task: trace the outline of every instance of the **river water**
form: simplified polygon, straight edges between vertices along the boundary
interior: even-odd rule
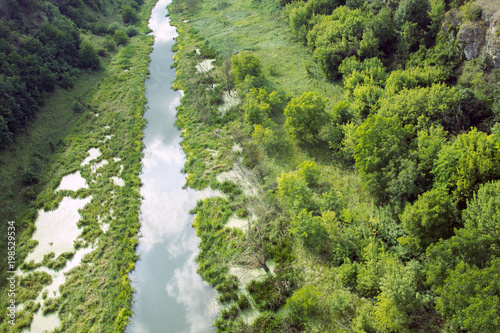
[[[142,183],[141,194],[143,198],[141,209],[141,236],[138,248],[140,258],[130,276],[135,291],[133,309],[134,314],[126,331],[127,333],[164,332],[211,332],[215,329],[210,326],[218,312],[215,299],[216,293],[196,273],[197,265],[194,259],[198,251],[199,240],[192,227],[193,215],[189,214],[189,210],[195,207],[197,200],[212,194],[183,188],[186,176],[180,172],[186,160],[180,146],[180,132],[174,125],[177,107],[180,103],[181,93],[171,90],[172,83],[175,76],[175,70],[170,68],[173,62],[173,54],[171,50],[176,34],[175,27],[170,26],[166,8],[170,0],[160,0],[154,9],[149,23],[155,37],[155,41],[150,64],[150,77],[146,82],[146,94],[148,106],[145,116],[148,122],[144,132],[145,153],[143,158]]]

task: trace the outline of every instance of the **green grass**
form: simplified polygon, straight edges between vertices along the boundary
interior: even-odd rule
[[[245,50],[252,50],[262,63],[265,72],[276,71],[274,76],[270,77],[275,88],[284,91],[293,97],[307,91],[315,91],[334,101],[342,99],[342,90],[341,85],[328,83],[319,68],[313,61],[312,57],[303,45],[297,42],[290,31],[288,23],[285,19],[283,13],[274,0],[264,0],[258,5],[250,0],[226,0],[227,5],[224,9],[214,10],[217,5],[212,2],[203,2],[197,12],[190,17],[189,26],[195,29],[201,37],[207,41],[209,46],[216,50],[223,57]],[[309,73],[305,68],[309,66]]]

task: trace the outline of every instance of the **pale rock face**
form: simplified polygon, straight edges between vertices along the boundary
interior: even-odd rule
[[[482,22],[470,22],[463,24],[460,30],[457,35],[458,45],[462,48],[464,53],[467,60],[472,60],[478,56],[485,42],[486,32],[486,28]]]
[[[486,53],[491,56],[495,68],[500,68],[500,0],[477,0],[476,2],[482,9],[482,16],[480,20],[473,22],[465,22],[463,17],[459,10],[452,10],[446,13],[445,21],[442,27],[443,33],[447,33],[452,26],[455,29],[460,28],[456,36],[456,39],[460,52],[464,52],[464,55],[467,60],[471,60],[477,58]]]

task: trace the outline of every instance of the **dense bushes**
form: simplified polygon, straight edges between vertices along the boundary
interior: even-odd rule
[[[354,1],[319,1],[287,3],[285,11],[291,31],[311,54],[302,63],[313,85],[299,88],[293,86],[285,93],[274,91],[282,78],[273,60],[266,59],[267,49],[256,48],[233,56],[233,73],[242,104],[236,108],[241,125],[232,133],[243,148],[243,163],[254,170],[278,208],[280,217],[269,230],[267,252],[283,265],[276,269],[292,271],[295,292],[283,293],[279,282],[281,275],[251,282],[248,287],[251,299],[262,313],[250,326],[243,324],[234,305],[223,311],[223,317],[233,322],[231,328],[219,320],[217,328],[232,331],[335,331],[340,329],[371,332],[497,331],[497,324],[493,318],[497,310],[498,286],[492,282],[498,271],[496,183],[499,179],[498,126],[492,127],[500,114],[497,84],[500,72],[494,69],[488,56],[465,64],[455,38],[458,29],[449,23],[443,28],[446,10],[462,6],[466,2],[432,0]],[[209,268],[205,278],[221,290],[221,301],[237,300],[228,287],[224,269]],[[312,70],[313,57],[328,79],[343,86],[343,96],[321,88],[328,85],[322,76]],[[221,239],[242,243],[214,222],[212,227]],[[219,187],[235,199],[240,195],[234,184],[226,183]],[[471,4],[461,8],[468,20],[480,19]],[[209,267],[209,258],[202,256],[199,265],[205,269]],[[215,237],[206,235],[205,242],[217,242]],[[190,159],[186,165],[190,168],[196,163]],[[220,206],[220,215],[227,209]]]

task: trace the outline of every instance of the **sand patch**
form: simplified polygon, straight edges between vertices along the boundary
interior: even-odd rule
[[[114,184],[121,187],[125,186],[125,183],[123,179],[119,177],[111,177],[112,180]]]
[[[221,183],[227,180],[233,182],[238,185],[243,189],[243,193],[249,197],[258,195],[258,189],[250,180],[252,177],[251,172],[240,164],[239,163],[234,165],[233,169],[229,170],[230,171],[223,172],[216,176],[217,181]]]
[[[223,113],[227,112],[230,108],[237,105],[241,103],[241,100],[238,95],[236,90],[231,90],[233,91],[224,91],[223,94],[223,103],[218,109],[219,112]]]
[[[87,164],[91,161],[97,158],[101,155],[100,149],[98,148],[92,148],[88,150],[88,152],[89,156],[86,158],[84,160],[81,164],[81,166],[83,166]]]
[[[74,191],[78,191],[79,189],[88,188],[88,186],[85,179],[81,176],[80,171],[77,171],[77,172],[67,175],[62,178],[61,182],[55,191],[67,190]]]
[[[239,281],[239,290],[246,290],[247,285],[253,280],[262,281],[269,275],[265,272],[263,268],[258,268],[250,269],[246,267],[238,266],[229,266],[229,274],[237,277]],[[268,260],[266,264],[270,270],[269,274],[274,275],[274,270],[275,264],[272,260]]]
[[[91,201],[92,196],[82,199],[73,199],[68,197],[64,197],[56,210],[47,212],[42,209],[39,212],[38,217],[35,223],[36,230],[31,238],[38,241],[38,245],[35,247],[34,251],[28,254],[25,260],[27,262],[31,261],[40,262],[47,253],[54,252],[56,257],[65,252],[69,252],[74,251],[73,243],[80,233],[80,229],[76,226],[81,217],[78,211]]]
[[[226,227],[231,228],[237,228],[242,230],[245,231],[248,229],[249,221],[249,219],[247,218],[242,218],[238,217],[235,215],[234,215],[230,217],[227,222]]]
[[[71,259],[67,261],[66,266],[62,270],[58,271],[53,270],[43,266],[34,270],[37,271],[44,271],[52,276],[53,282],[49,285],[45,287],[40,293],[40,296],[47,290],[47,299],[52,298],[58,297],[60,295],[59,291],[59,287],[65,283],[67,277],[66,273],[67,273],[72,269],[76,267],[80,264],[83,257],[94,250],[94,248],[90,247],[88,248],[79,249]],[[41,296],[36,300],[38,301],[42,301]]]
[[[91,165],[91,172],[94,173],[100,168],[108,164],[107,160],[102,160],[102,161],[96,164]]]
[[[213,64],[212,63],[216,60],[214,59],[207,59],[197,64],[199,65],[196,65],[197,72],[202,73],[208,72],[209,71],[214,68]]]
[[[50,332],[61,325],[61,321],[60,320],[57,312],[54,312],[47,315],[43,315],[41,308],[35,313],[33,315],[33,320],[31,324],[31,328],[26,328],[21,331],[22,333],[29,332],[37,333],[42,332]]]

